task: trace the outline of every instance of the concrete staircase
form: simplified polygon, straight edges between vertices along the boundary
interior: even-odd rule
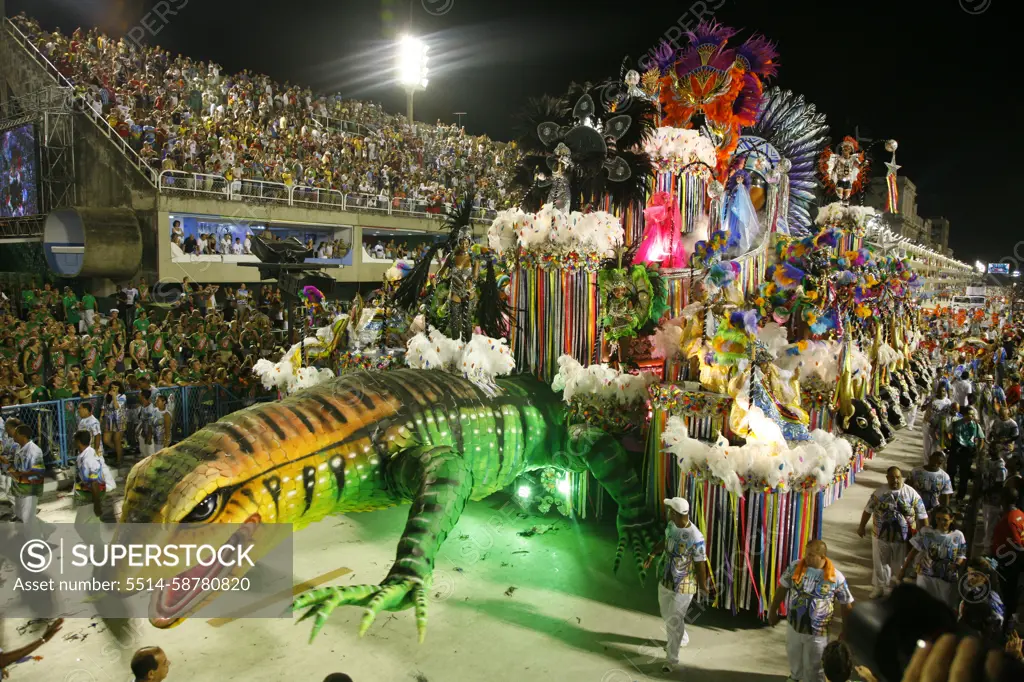
[[[74,139],[75,173],[79,206],[96,207],[127,207],[153,210],[156,203],[156,185],[152,172],[143,164],[141,159],[100,116],[86,109],[82,100],[76,96],[76,87],[62,75],[29,41],[14,23],[4,17],[0,31],[0,86],[18,97],[57,87],[70,91],[74,109]]]

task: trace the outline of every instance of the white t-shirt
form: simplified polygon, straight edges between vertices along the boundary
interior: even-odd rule
[[[77,430],[89,432],[92,437],[101,435],[102,431],[99,421],[95,416],[90,414],[88,417],[79,419],[77,426]],[[101,451],[102,453],[102,439],[100,442]]]
[[[78,473],[79,480],[86,485],[95,480],[103,484],[103,460],[92,447],[88,447],[78,455],[76,462],[76,469]]]
[[[138,290],[133,287],[129,288],[126,288],[123,290],[125,295],[127,305],[134,305],[135,299],[139,294]]]
[[[232,253],[235,255],[240,255],[244,252],[240,242],[235,242],[232,246]]]
[[[961,379],[954,382],[951,387],[952,397],[953,401],[957,403],[961,408],[966,405],[967,397],[972,394],[972,382]]]
[[[245,254],[251,254],[251,239],[247,237],[244,242],[243,249]]]

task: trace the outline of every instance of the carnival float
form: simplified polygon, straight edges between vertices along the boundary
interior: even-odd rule
[[[679,495],[690,500],[691,517],[705,537],[718,607],[766,613],[782,571],[822,529],[822,512],[853,483],[865,460],[886,446],[931,385],[915,295],[923,280],[905,255],[871,241],[884,215],[857,203],[870,177],[870,151],[848,136],[833,147],[825,116],[802,96],[768,84],[780,68],[774,44],[758,34],[741,41],[736,30],[708,22],[691,31],[687,47],[661,46],[649,71],[627,70],[603,83],[572,84],[564,94],[530,102],[518,176],[522,206],[498,213],[481,244],[473,241],[469,197],[450,211],[447,237],[412,269],[393,269],[375,301],[357,305],[318,331],[309,323],[304,339],[277,362],[263,361],[256,369],[265,383],[300,403],[305,394],[323,403],[322,386],[351,387],[353,372],[366,379],[360,398],[370,406],[401,377],[407,396],[432,395],[441,403],[472,393],[483,411],[509,419],[501,396],[519,395],[513,381],[534,381],[553,390],[562,408],[521,408],[524,429],[546,434],[557,425],[532,422],[544,415],[566,429],[569,455],[518,468],[514,479],[499,478],[510,495],[535,489],[541,514],[551,508],[576,518],[599,517],[616,508],[621,534],[616,566],[626,550],[640,553],[657,532],[663,499]],[[421,597],[392,571],[381,586],[300,599],[301,606],[356,604],[376,594],[388,608]],[[607,475],[610,470],[635,471],[643,491],[628,493]],[[895,141],[888,141],[889,210],[896,211]],[[400,424],[389,421],[378,430],[383,438],[410,440]],[[431,437],[447,437],[443,415],[428,416]],[[389,443],[372,442],[366,451],[393,452]],[[621,531],[626,526],[643,518],[643,533]],[[502,422],[495,417],[485,423],[500,434]],[[834,202],[815,205],[821,191]],[[438,372],[451,377],[448,394]]]

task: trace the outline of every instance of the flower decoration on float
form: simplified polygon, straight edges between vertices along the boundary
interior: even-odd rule
[[[581,422],[619,432],[634,428],[644,423],[647,416],[647,399],[649,386],[658,382],[657,376],[648,372],[629,373],[617,370],[605,364],[584,367],[570,355],[563,355],[558,360],[559,371],[552,381],[552,390],[563,393],[563,399],[570,407],[572,415]]]

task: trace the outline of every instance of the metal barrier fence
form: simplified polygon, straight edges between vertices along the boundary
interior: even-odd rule
[[[73,446],[73,439],[79,421],[78,406],[84,402],[90,403],[94,416],[101,420],[103,396],[85,398],[72,398],[32,404],[4,407],[0,413],[5,421],[14,417],[29,425],[33,432],[33,440],[42,450],[48,466],[65,467],[73,463],[77,454]],[[192,386],[156,388],[157,393],[167,398],[167,409],[171,412],[173,430],[171,442],[176,442],[186,438],[208,424],[252,404],[275,399],[273,395],[258,395],[238,396],[219,385],[196,385]],[[134,445],[136,411],[138,407],[138,392],[126,393],[128,411],[124,442],[126,448]]]
[[[158,189],[162,193],[180,193],[236,201],[278,203],[293,206],[315,206],[346,211],[405,216],[442,220],[447,218],[442,209],[428,210],[428,203],[421,199],[390,198],[384,195],[348,192],[302,185],[287,185],[282,183],[248,179],[229,181],[223,176],[171,170],[162,170],[159,175]],[[494,219],[497,211],[478,207],[471,216],[474,221],[486,223]]]

